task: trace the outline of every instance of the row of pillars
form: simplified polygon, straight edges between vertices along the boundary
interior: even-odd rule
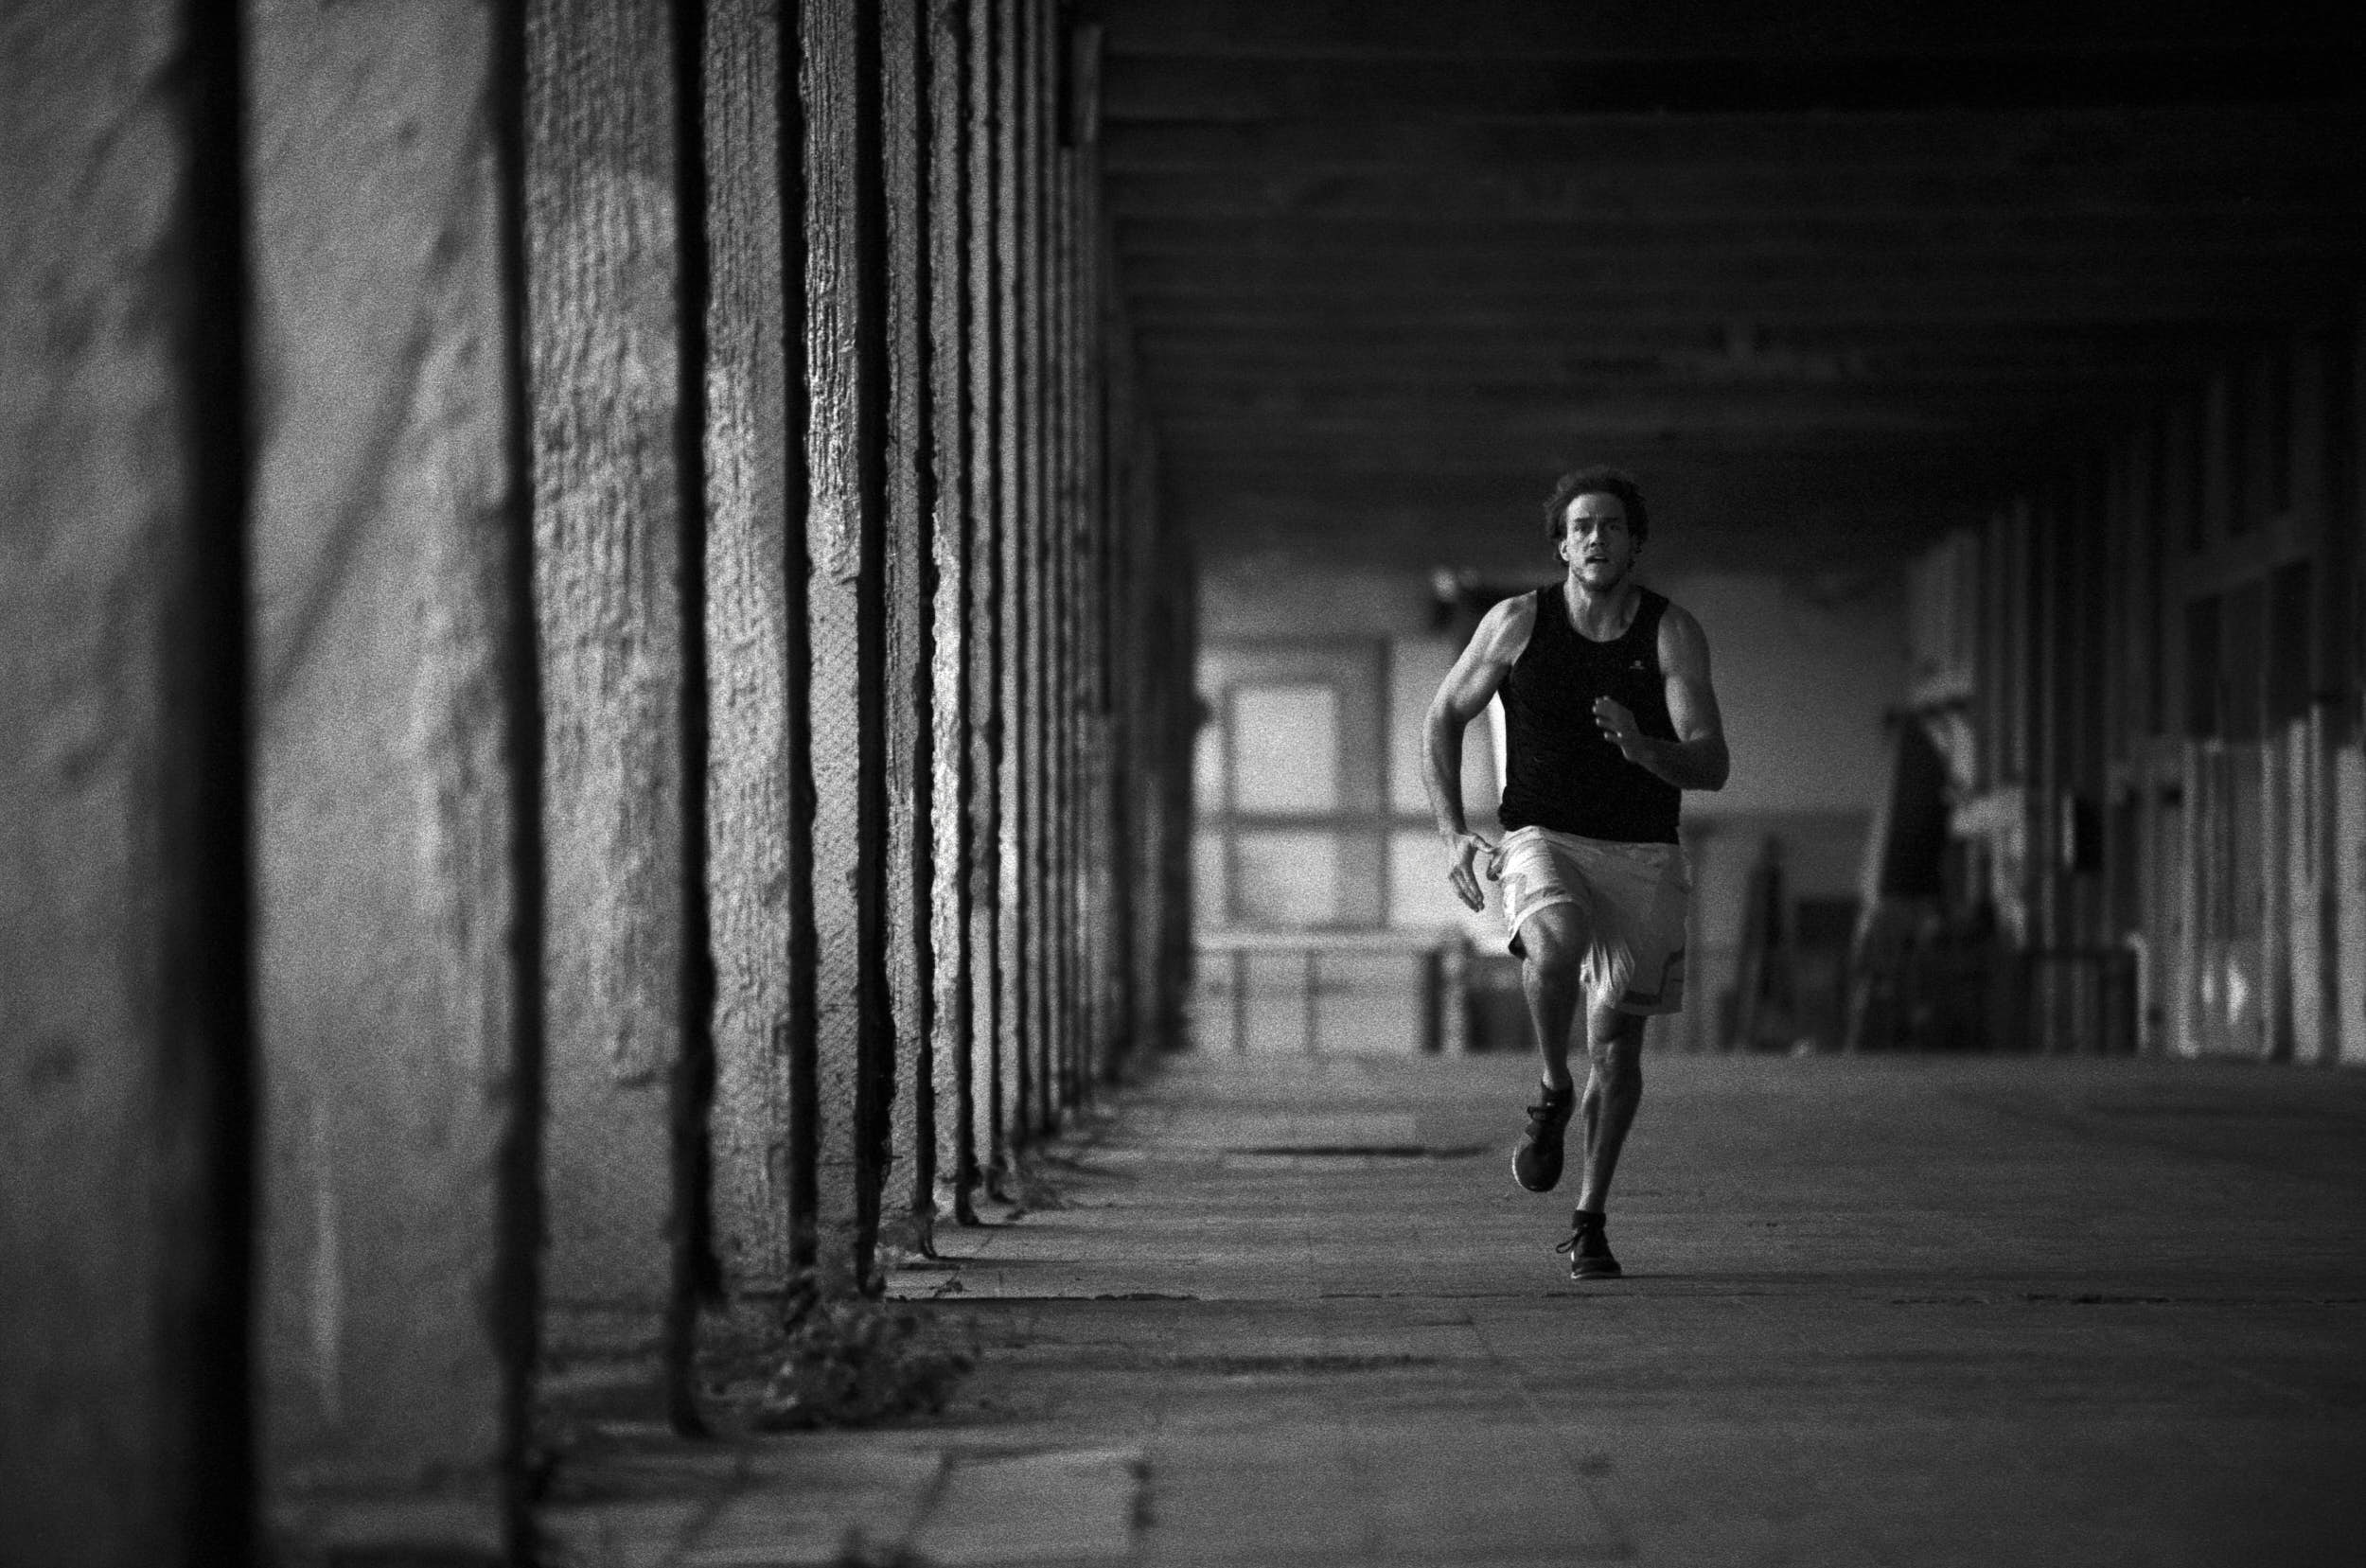
[[[1185,977],[1192,568],[1158,516],[1096,206],[1097,39],[1055,0],[449,0],[338,8],[278,0],[27,0],[0,47],[0,153],[12,227],[0,278],[0,1039],[6,1039],[0,1561],[149,1565],[240,1560],[336,1497],[415,1500],[495,1558],[526,1550],[537,1393],[587,1368],[654,1415],[691,1429],[700,1318],[874,1290],[894,1249],[924,1250],[1129,1061],[1177,1039]]]

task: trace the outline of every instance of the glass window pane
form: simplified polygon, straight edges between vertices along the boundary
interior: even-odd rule
[[[1241,812],[1314,813],[1336,809],[1338,799],[1338,696],[1333,688],[1323,685],[1241,687],[1234,694],[1232,711],[1233,807]]]

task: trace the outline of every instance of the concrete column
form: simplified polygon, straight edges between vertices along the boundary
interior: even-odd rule
[[[1047,6],[1042,78],[1046,180],[1042,195],[1045,237],[1045,489],[1050,646],[1047,661],[1047,897],[1052,912],[1053,941],[1049,956],[1048,1125],[1056,1126],[1073,1101],[1070,1081],[1078,1006],[1077,943],[1080,931],[1074,901],[1075,744],[1078,716],[1073,703],[1075,581],[1074,512],[1068,480],[1069,291],[1065,272],[1066,171],[1060,117],[1066,27],[1054,9]]]
[[[1068,281],[1066,318],[1069,344],[1068,398],[1069,510],[1075,555],[1072,624],[1075,819],[1071,881],[1078,933],[1074,947],[1080,971],[1076,1034],[1071,1070],[1074,1097],[1089,1096],[1096,1075],[1104,974],[1101,945],[1107,924],[1096,905],[1107,865],[1097,832],[1105,776],[1098,749],[1107,723],[1099,679],[1102,585],[1106,567],[1102,517],[1093,504],[1090,476],[1097,423],[1091,401],[1092,368],[1099,350],[1092,302],[1090,181],[1099,177],[1089,150],[1090,116],[1095,115],[1080,32],[1072,30],[1065,44],[1068,106],[1064,271]]]
[[[1026,1135],[1028,1020],[1031,999],[1027,961],[1030,917],[1023,854],[1026,813],[1027,678],[1032,672],[1027,608],[1029,549],[1022,475],[1024,344],[1020,334],[1024,259],[1021,244],[1022,157],[1020,71],[1025,0],[996,0],[994,35],[996,285],[996,508],[1000,571],[994,614],[998,635],[998,881],[995,1107],[998,1170]]]
[[[1087,1069],[1094,1084],[1110,1082],[1132,1044],[1127,1026],[1131,937],[1126,855],[1130,835],[1125,804],[1125,717],[1121,709],[1120,613],[1126,567],[1121,552],[1122,530],[1111,484],[1111,389],[1118,350],[1109,328],[1104,270],[1107,236],[1099,199],[1102,177],[1100,150],[1102,32],[1089,25],[1078,30],[1073,97],[1077,115],[1079,206],[1074,261],[1079,286],[1077,329],[1088,346],[1081,358],[1078,418],[1084,451],[1080,501],[1093,542],[1094,562],[1086,630],[1091,674],[1091,781],[1095,811],[1087,853],[1097,986]]]
[[[1141,1048],[1148,1038],[1139,1018],[1144,927],[1141,919],[1141,843],[1147,824],[1139,804],[1145,714],[1138,655],[1140,605],[1136,588],[1140,576],[1126,481],[1134,417],[1129,333],[1122,311],[1122,295],[1109,284],[1114,267],[1112,238],[1097,219],[1093,226],[1091,263],[1098,285],[1092,318],[1100,347],[1094,361],[1099,386],[1095,413],[1097,456],[1093,502],[1104,520],[1108,558],[1103,623],[1107,684],[1110,822],[1112,1013],[1108,1026],[1116,1050],[1126,1054]],[[1121,1063],[1114,1057],[1104,1067],[1104,1078],[1116,1075]]]
[[[9,1175],[0,1193],[0,1561],[154,1568],[245,1560],[255,1545],[246,1373],[251,1034],[241,541],[246,469],[238,17],[230,6],[40,0],[11,8],[0,54],[0,188],[9,238],[0,252],[0,972],[1,1136]]]
[[[789,577],[791,509],[803,507],[803,460],[791,430],[782,173],[781,28],[778,8],[759,0],[707,0],[703,44],[706,298],[704,633],[708,730],[706,876],[715,984],[712,1022],[715,1082],[708,1131],[713,1242],[727,1289],[736,1297],[775,1295],[790,1285],[792,1172],[808,1154],[794,1135],[793,1042],[805,1020],[790,960],[807,894],[801,882],[803,840],[792,830],[801,718],[789,683],[803,629]]]
[[[2302,331],[2294,346],[2294,508],[2313,560],[2309,598],[2308,698],[2299,793],[2315,831],[2293,835],[2292,971],[2295,1060],[2326,1066],[2338,1059],[2340,987],[2343,955],[2339,940],[2339,889],[2337,759],[2354,718],[2354,700],[2346,700],[2342,665],[2350,553],[2356,548],[2356,520],[2336,511],[2339,470],[2348,467],[2348,456],[2336,457],[2337,383],[2346,376],[2343,335],[2329,325]]]
[[[2028,756],[2030,942],[2036,947],[2059,946],[2066,941],[2060,866],[2060,806],[2069,780],[2064,765],[2068,626],[2073,602],[2071,534],[2077,524],[2065,484],[2029,501],[2031,563],[2027,673],[2022,695],[2027,712]],[[2051,1028],[2053,1013],[2039,1001],[2027,1012],[2036,1033],[2022,1048],[2050,1052],[2061,1046]],[[2051,992],[2053,982],[2050,971],[2040,982]]]
[[[533,696],[514,271],[516,205],[502,120],[513,92],[493,11],[466,0],[393,9],[250,4],[255,374],[270,399],[257,412],[253,537],[262,1031],[268,1086],[261,1347],[272,1493],[297,1538],[338,1528],[309,1510],[348,1491],[417,1502],[401,1539],[499,1550],[522,1528],[521,1424],[532,1345],[538,1085]]]
[[[970,1072],[973,1022],[972,849],[971,667],[978,641],[969,612],[975,535],[972,501],[970,344],[964,324],[972,269],[967,172],[973,138],[969,122],[969,0],[929,8],[927,43],[929,140],[927,176],[930,268],[928,343],[933,491],[930,537],[933,566],[931,690],[931,860],[935,890],[929,912],[933,971],[930,1038],[933,1215],[964,1213],[975,1172]]]
[[[1193,817],[1192,760],[1200,705],[1193,682],[1198,661],[1196,564],[1188,540],[1157,516],[1155,465],[1144,463],[1141,505],[1155,542],[1159,590],[1155,603],[1149,656],[1155,669],[1153,708],[1161,722],[1148,775],[1159,796],[1157,886],[1145,893],[1157,910],[1160,936],[1157,1008],[1154,1037],[1163,1049],[1188,1045],[1187,1008],[1193,963],[1191,880]]]
[[[1005,162],[998,116],[1004,7],[997,0],[968,0],[965,183],[967,192],[965,397],[970,413],[967,455],[971,646],[969,659],[970,929],[971,1003],[969,1077],[964,1141],[970,1164],[956,1190],[962,1205],[1003,1158],[999,1093],[1003,990],[1001,957],[1001,796],[1003,628],[1000,620],[1002,563],[1001,363],[1001,173]],[[974,1214],[957,1207],[956,1218],[969,1224]]]
[[[2326,721],[2329,746],[2355,745],[2366,717],[2358,702],[2366,682],[2366,485],[2361,485],[2360,422],[2366,415],[2366,391],[2358,384],[2366,376],[2366,300],[2354,299],[2345,312],[2312,341],[2312,356],[2322,367],[2317,394],[2322,411],[2318,425],[2319,457],[2315,466],[2324,554],[2317,598],[2318,639],[2311,662],[2322,701],[2329,695],[2333,705]]]
[[[1051,1010],[1057,929],[1050,885],[1051,668],[1054,609],[1051,596],[1051,513],[1046,485],[1050,373],[1047,339],[1047,182],[1045,40],[1051,14],[1047,0],[1021,0],[1016,91],[1018,261],[1017,427],[1023,593],[1020,632],[1023,661],[1018,714],[1022,749],[1020,854],[1024,999],[1016,1127],[1031,1139],[1051,1124]]]
[[[815,1180],[810,1224],[816,1267],[826,1289],[869,1284],[885,1125],[879,1091],[891,1079],[882,929],[885,766],[882,568],[887,378],[877,10],[868,0],[803,0],[798,80],[803,107],[808,506],[806,516],[808,689],[813,808],[811,835],[815,1008],[811,1104]]]
[[[882,0],[881,15],[882,174],[886,210],[888,421],[884,556],[886,799],[885,960],[892,1048],[888,1167],[882,1174],[882,1224],[902,1246],[926,1248],[931,1214],[934,1158],[932,1047],[935,886],[932,872],[932,515],[935,505],[934,432],[927,362],[931,244],[926,176],[929,121],[923,0]]]
[[[1125,421],[1125,470],[1120,486],[1134,569],[1129,583],[1131,712],[1138,714],[1134,759],[1137,1008],[1132,1032],[1149,1047],[1162,1048],[1177,1045],[1178,963],[1188,963],[1191,911],[1189,877],[1177,875],[1177,856],[1189,852],[1189,768],[1179,780],[1168,770],[1173,757],[1190,743],[1196,703],[1185,628],[1192,611],[1187,561],[1180,540],[1161,530],[1157,512],[1156,451],[1138,415]],[[1165,667],[1168,660],[1182,661],[1173,671]]]
[[[2342,325],[2330,392],[2329,439],[2336,450],[2352,454],[2329,478],[2329,526],[2342,540],[2333,571],[2344,583],[2344,602],[2332,620],[2342,641],[2333,659],[2340,713],[2329,725],[2330,744],[2335,748],[2331,875],[2337,880],[2336,940],[2343,956],[2366,951],[2366,483],[2358,454],[2366,454],[2366,300],[2355,300]],[[2352,960],[2340,964],[2334,1059],[2347,1066],[2366,1065],[2366,967]]]
[[[1071,297],[1067,269],[1068,160],[1058,113],[1064,29],[1055,25],[1046,45],[1050,148],[1044,198],[1046,232],[1046,485],[1051,648],[1047,704],[1050,823],[1046,849],[1055,939],[1051,953],[1050,1097],[1052,1125],[1074,1104],[1073,1071],[1081,996],[1075,880],[1075,851],[1078,714],[1075,702],[1078,543],[1070,468],[1072,430],[1070,401],[1073,342],[1068,320]]]
[[[1056,703],[1061,774],[1057,879],[1065,935],[1061,947],[1059,1097],[1064,1106],[1078,1104],[1084,1088],[1083,1051],[1092,1014],[1090,930],[1083,890],[1085,835],[1088,804],[1086,745],[1091,721],[1084,629],[1093,555],[1080,492],[1081,433],[1078,400],[1082,359],[1088,345],[1078,330],[1076,257],[1077,180],[1073,108],[1065,90],[1053,94],[1055,143],[1051,203],[1054,299],[1054,431],[1057,559],[1061,574],[1059,695]],[[1055,42],[1054,70],[1064,81],[1074,75],[1066,31]]]
[[[700,875],[684,772],[687,636],[685,502],[695,504],[683,405],[680,153],[672,9],[659,0],[537,0],[527,8],[527,258],[537,555],[535,586],[542,678],[547,887],[546,1333],[556,1356],[599,1359],[664,1399],[679,1424],[689,1424],[687,1295],[697,1195],[683,1190],[682,1153],[697,1131],[686,1103],[690,879]]]
[[[1129,906],[1129,1004],[1123,1027],[1139,1049],[1157,1040],[1157,997],[1161,929],[1157,870],[1161,825],[1157,792],[1152,783],[1161,719],[1154,708],[1150,658],[1150,617],[1154,608],[1146,589],[1157,563],[1139,506],[1141,448],[1136,393],[1129,377],[1120,376],[1111,387],[1112,472],[1109,488],[1124,572],[1119,590],[1121,697],[1118,705],[1126,728],[1127,894]],[[1111,319],[1121,321],[1121,298],[1112,291]]]
[[[2097,851],[2101,836],[2109,831],[2106,805],[2109,711],[2105,705],[2109,606],[2123,580],[2110,575],[2106,555],[2111,520],[2110,469],[2106,459],[2092,458],[2081,463],[2076,481],[2077,534],[2073,543],[2075,611],[2069,630],[2075,652],[2065,695],[2071,705],[2067,760],[2071,787],[2082,810],[2086,840],[2068,847],[2088,858],[2072,878],[2069,897],[2072,941],[2098,948],[2110,943],[2107,886]],[[2099,1001],[2085,1009],[2090,1028],[2101,1015]],[[2102,1049],[2105,1042],[2091,1037],[2081,1042],[2082,1049]]]

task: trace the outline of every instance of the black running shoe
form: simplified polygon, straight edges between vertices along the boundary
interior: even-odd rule
[[[1514,1149],[1512,1170],[1519,1186],[1531,1192],[1545,1192],[1557,1186],[1563,1172],[1564,1132],[1577,1103],[1574,1083],[1557,1093],[1543,1087],[1542,1103],[1527,1107],[1528,1122]]]
[[[1558,1253],[1567,1253],[1570,1258],[1570,1278],[1583,1280],[1619,1277],[1623,1271],[1608,1246],[1601,1215],[1580,1212],[1574,1218],[1574,1227],[1570,1238],[1554,1249]]]

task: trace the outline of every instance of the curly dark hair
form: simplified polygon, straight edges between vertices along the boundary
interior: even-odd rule
[[[1601,492],[1620,500],[1632,535],[1638,545],[1647,538],[1650,531],[1648,509],[1636,481],[1624,470],[1609,466],[1591,466],[1565,472],[1557,481],[1545,507],[1547,537],[1557,543],[1565,534],[1565,512],[1570,502],[1583,495]]]

